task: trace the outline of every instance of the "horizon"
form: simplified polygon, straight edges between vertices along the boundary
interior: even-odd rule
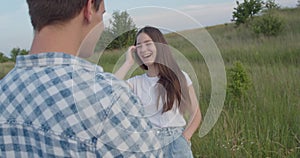
[[[115,11],[127,11],[133,19],[134,22],[138,28],[150,24],[164,29],[170,32],[174,32],[198,28],[218,25],[227,23],[231,23],[232,13],[236,5],[236,1],[217,0],[205,1],[192,0],[188,1],[174,0],[158,1],[160,0],[146,1],[127,0],[126,2],[117,0],[110,0],[105,2],[106,10],[104,17],[105,28],[109,26],[109,19],[111,18],[111,14]],[[10,58],[10,52],[13,48],[17,48],[29,50],[30,48],[33,37],[33,30],[31,25],[26,1],[20,0],[13,0],[9,1],[5,1],[0,10],[0,20],[4,25],[0,25],[1,34],[0,39],[0,52],[5,53],[3,54]],[[281,8],[291,8],[296,7],[297,1],[295,0],[277,0],[276,3],[280,5]]]

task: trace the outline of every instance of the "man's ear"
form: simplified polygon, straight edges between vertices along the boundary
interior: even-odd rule
[[[94,10],[93,5],[93,0],[88,0],[88,1],[84,9],[84,15],[88,22],[91,22],[93,13],[94,12],[93,8]]]

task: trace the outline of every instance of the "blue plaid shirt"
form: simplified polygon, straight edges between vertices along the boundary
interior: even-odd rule
[[[114,76],[109,73],[104,73],[101,67],[97,66],[77,57],[62,53],[41,53],[41,54],[18,56],[15,68],[4,78],[0,82],[0,157],[110,157],[162,157],[163,153],[162,148],[178,137],[181,133],[169,135],[166,135],[158,129],[154,129],[148,119],[144,117],[143,109],[139,100],[131,91],[125,82],[117,80]]]

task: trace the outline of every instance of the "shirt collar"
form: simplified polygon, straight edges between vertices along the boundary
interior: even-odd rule
[[[68,54],[57,52],[50,52],[46,53],[41,53],[35,54],[23,55],[17,56],[16,61],[16,67],[18,68],[31,67],[43,67],[48,66],[63,65],[67,65],[82,66],[88,69],[94,70],[95,68],[100,69],[101,72],[103,72],[103,68],[97,65],[91,63],[87,61],[76,56],[75,56]]]

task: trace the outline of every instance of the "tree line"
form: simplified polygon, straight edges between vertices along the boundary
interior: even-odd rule
[[[235,7],[233,13],[232,17],[232,21],[235,22],[236,26],[244,25],[250,28],[254,33],[258,34],[262,34],[268,36],[275,36],[282,32],[284,25],[284,21],[280,17],[276,16],[275,11],[281,7],[273,0],[268,0],[264,1],[260,0],[245,0],[242,3],[236,0],[237,7]],[[122,12],[118,11],[114,11],[112,15],[112,19],[109,20],[109,26],[105,28],[101,37],[96,47],[96,52],[102,51],[106,49],[118,49],[126,47],[133,44],[135,39],[135,36],[137,32],[137,28],[129,14],[125,11]],[[10,57],[5,56],[4,53],[0,52],[0,63],[11,61],[15,61],[17,55],[23,55],[28,54],[28,50],[17,48],[13,48],[10,53]],[[300,0],[298,0],[297,7],[300,7]]]
[[[16,57],[19,55],[26,55],[30,52],[28,50],[24,49],[17,48],[13,48],[10,53],[10,57],[4,56],[6,55],[2,52],[0,52],[0,63],[8,62],[12,61],[10,62],[14,62],[16,61]]]
[[[259,35],[261,34],[267,36],[276,36],[282,32],[284,28],[284,20],[280,18],[280,17],[276,15],[276,10],[280,9],[280,6],[274,1],[276,0],[268,0],[264,1],[260,0],[244,0],[243,3],[236,1],[237,6],[238,7],[234,8],[232,22],[233,20],[238,28],[240,25],[244,25],[249,28],[255,33]],[[298,0],[298,4],[300,1]]]
[[[135,36],[137,32],[137,29],[134,23],[132,18],[130,16],[126,11],[121,12],[119,11],[114,11],[112,15],[112,19],[110,19],[110,26],[106,27],[102,34],[98,43],[95,51],[99,51],[107,49],[117,49],[127,47],[133,44],[135,39]],[[9,62],[9,61],[14,62],[15,62],[16,58],[16,56],[21,55],[25,55],[29,53],[29,51],[24,49],[17,48],[13,48],[10,53],[10,57],[5,56],[4,52],[0,52],[0,63]]]

